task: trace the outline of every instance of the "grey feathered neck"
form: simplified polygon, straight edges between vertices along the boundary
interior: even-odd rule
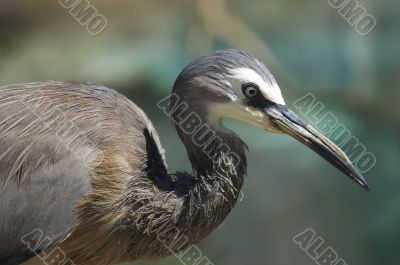
[[[170,106],[171,119],[175,120],[174,124],[180,138],[185,146],[193,168],[194,185],[187,191],[189,212],[194,215],[199,214],[199,218],[208,224],[210,230],[221,222],[231,210],[239,197],[240,192],[247,169],[246,154],[247,146],[235,133],[218,124],[209,124],[209,103],[223,103],[231,100],[230,94],[234,92],[228,88],[223,81],[230,68],[243,66],[260,63],[248,54],[233,50],[228,50],[207,55],[197,60],[187,66],[179,76],[174,85]],[[197,116],[200,120],[199,130],[195,133],[189,132],[178,122],[187,119],[190,115]],[[202,212],[202,208],[207,212]],[[252,65],[252,68],[258,68]]]

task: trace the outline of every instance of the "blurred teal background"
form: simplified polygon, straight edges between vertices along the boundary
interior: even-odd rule
[[[365,192],[329,164],[288,136],[272,135],[238,122],[227,122],[249,145],[249,170],[243,191],[244,197],[223,224],[208,238],[199,245],[204,254],[216,265],[269,264],[315,264],[292,240],[293,237],[310,226],[349,264],[400,264],[400,112],[399,108],[400,92],[398,85],[400,81],[400,2],[395,0],[372,1],[366,0],[359,1],[377,21],[377,26],[369,36],[361,36],[324,0],[254,0],[250,1],[228,0],[153,0],[119,1],[93,0],[89,1],[108,20],[107,28],[97,36],[90,35],[56,0],[0,0],[0,84],[48,80],[73,80],[100,83],[126,94],[146,112],[158,130],[167,153],[170,170],[190,169],[185,150],[178,138],[170,122],[156,106],[156,102],[170,93],[174,80],[186,63],[205,53],[224,48],[239,48],[252,53],[266,64],[275,75],[288,105],[311,91],[331,112],[376,156],[377,164],[365,176],[372,188],[372,192]],[[143,264],[180,264],[176,258],[171,257],[163,260],[143,262]]]

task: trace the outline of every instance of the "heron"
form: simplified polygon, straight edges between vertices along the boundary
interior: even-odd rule
[[[206,54],[186,65],[174,83],[171,96],[159,102],[159,106],[167,112],[185,148],[193,171],[169,172],[163,148],[156,130],[144,112],[125,96],[104,86],[91,83],[47,81],[0,86],[0,170],[0,264],[40,264],[51,259],[52,264],[106,265],[162,258],[185,249],[207,237],[229,214],[238,200],[247,170],[246,154],[247,147],[240,137],[222,123],[227,117],[249,123],[267,132],[290,135],[314,151],[362,187],[369,191],[368,184],[343,151],[326,137],[304,121],[286,106],[277,82],[265,65],[249,53],[234,49],[227,49]]]

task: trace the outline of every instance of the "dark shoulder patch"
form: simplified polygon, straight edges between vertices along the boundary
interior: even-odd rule
[[[145,170],[147,174],[157,185],[161,189],[165,189],[169,190],[171,187],[170,179],[165,165],[162,156],[154,139],[152,134],[149,132],[148,128],[144,128],[143,132],[146,142],[146,151],[147,157]]]
[[[0,264],[3,265],[18,265],[26,261],[35,256],[35,254],[27,249],[26,249],[16,254],[5,257],[0,257]]]

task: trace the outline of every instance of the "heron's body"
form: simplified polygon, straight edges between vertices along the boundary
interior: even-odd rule
[[[75,264],[108,264],[141,258],[156,258],[168,255],[167,243],[175,251],[201,239],[222,221],[232,206],[238,194],[236,189],[227,202],[218,191],[205,198],[202,193],[208,188],[199,180],[194,180],[191,175],[182,172],[174,176],[168,175],[157,133],[144,113],[133,103],[117,92],[97,85],[73,83],[45,82],[0,87],[1,152],[0,163],[1,173],[0,218],[0,263],[5,264],[23,260],[35,254],[27,248],[24,236],[35,236],[37,243],[50,243],[45,237],[51,238],[51,247],[60,247]],[[177,234],[177,227],[180,234],[191,238],[186,242],[182,237],[176,247],[160,239],[164,237],[172,241]],[[37,228],[43,231],[43,238],[37,238]],[[200,208],[194,204],[209,203]],[[36,251],[40,252],[46,246],[40,246]],[[180,179],[184,179],[185,185],[180,185]]]
[[[342,151],[326,138],[301,120],[287,108],[275,80],[263,64],[249,54],[235,50],[226,50],[204,56],[186,66],[175,82],[169,112],[179,136],[185,146],[193,168],[193,175],[185,172],[168,173],[162,148],[157,134],[148,118],[134,103],[115,91],[98,85],[83,83],[50,82],[19,84],[0,87],[0,264],[37,264],[57,260],[59,264],[106,265],[141,259],[153,259],[170,255],[204,238],[223,221],[236,203],[246,172],[246,145],[236,134],[223,126],[221,120],[226,117],[239,119],[275,133],[288,133],[318,153],[362,186],[368,188],[367,184]]]

